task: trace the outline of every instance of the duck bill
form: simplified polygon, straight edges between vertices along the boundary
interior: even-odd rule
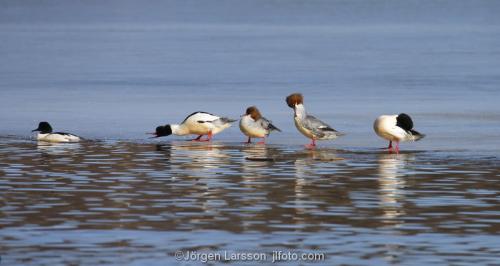
[[[147,132],[146,135],[153,135],[152,137],[148,137],[151,139],[152,138],[159,138],[159,136],[154,132]]]

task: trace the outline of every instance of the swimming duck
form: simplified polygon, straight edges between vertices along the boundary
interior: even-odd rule
[[[77,142],[81,140],[81,138],[80,137],[73,134],[68,133],[64,132],[52,132],[53,130],[51,126],[48,122],[40,122],[37,129],[32,130],[32,132],[38,131],[37,138],[38,141],[55,142]]]
[[[199,136],[192,141],[210,141],[212,138],[212,136],[218,133],[231,126],[231,123],[237,121],[232,119],[221,117],[205,112],[198,111],[193,113],[186,117],[181,124],[169,124],[162,126],[158,126],[153,134],[155,137],[159,137],[168,136],[172,134],[180,136],[188,135],[193,134]],[[202,139],[203,135],[207,135],[207,139]]]
[[[240,130],[248,137],[247,143],[251,143],[251,138],[262,138],[262,141],[258,144],[265,144],[265,139],[270,133],[270,132],[275,130],[281,132],[281,130],[274,126],[271,121],[263,117],[256,106],[251,106],[246,109],[246,114],[242,115],[241,119],[239,123]]]
[[[316,145],[316,140],[331,140],[343,135],[345,135],[337,131],[327,124],[315,117],[307,113],[303,104],[303,98],[302,94],[298,93],[294,93],[286,97],[286,102],[288,106],[294,110],[294,121],[297,128],[303,135],[312,140],[310,144],[306,145],[307,148],[314,148]]]
[[[410,116],[404,113],[397,115],[382,115],[377,118],[374,123],[374,130],[379,137],[389,140],[389,147],[388,145],[389,152],[392,152],[393,147],[391,142],[396,142],[396,146],[395,149],[396,153],[399,153],[399,142],[404,141],[417,141],[426,136],[414,130],[413,129],[413,122]]]

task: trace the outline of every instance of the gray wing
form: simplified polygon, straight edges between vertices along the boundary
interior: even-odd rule
[[[275,130],[281,132],[281,130],[275,126],[273,125],[271,121],[263,117],[259,118],[261,126],[267,130],[271,131]]]
[[[303,123],[303,126],[313,132],[313,134],[320,136],[318,137],[322,137],[326,134],[330,133],[338,133],[338,131],[337,131],[327,124],[322,121],[311,115],[307,115],[306,118]]]

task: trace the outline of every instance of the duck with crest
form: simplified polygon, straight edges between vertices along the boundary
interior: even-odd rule
[[[288,106],[294,110],[294,120],[296,128],[305,136],[311,140],[310,144],[305,146],[308,148],[314,148],[316,145],[316,140],[332,140],[345,134],[339,132],[324,122],[313,116],[307,113],[303,103],[303,98],[302,94],[298,93],[294,93],[286,97],[286,102]]]

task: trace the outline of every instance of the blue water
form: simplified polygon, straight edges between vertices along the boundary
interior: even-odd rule
[[[275,250],[320,251],[327,255],[324,264],[405,265],[493,264],[498,262],[499,213],[498,160],[500,153],[500,3],[495,1],[263,1],[33,1],[0,1],[0,261],[12,265],[63,265],[67,264],[160,265],[176,264],[175,251],[259,251],[270,253]],[[174,136],[153,140],[145,134],[161,124],[181,122],[190,112],[201,110],[237,119],[252,104],[284,132],[271,134],[267,146],[240,144],[245,139],[236,125],[215,136],[214,143],[191,143]],[[293,126],[292,112],[283,99],[292,92],[303,92],[307,110],[347,135],[333,141],[321,142],[317,151],[305,151],[302,145],[308,142]],[[372,124],[378,115],[406,112],[412,116],[417,130],[427,135],[422,141],[402,144],[402,155],[387,154],[378,149],[388,144],[373,133]],[[49,145],[32,141],[31,131],[41,121],[50,121],[54,128],[78,134],[92,141],[79,144]],[[183,261],[185,265],[201,263]]]
[[[405,4],[389,1],[377,3],[351,2],[239,2],[152,2],[148,4],[127,1],[101,4],[28,2],[24,3],[6,2],[0,12],[0,53],[2,60],[0,67],[0,134],[27,136],[40,120],[48,120],[56,129],[70,131],[88,138],[104,139],[141,139],[158,124],[181,122],[186,115],[198,109],[238,119],[248,105],[256,105],[285,132],[272,137],[272,143],[301,144],[305,141],[292,124],[292,112],[284,103],[284,96],[299,90],[305,95],[308,110],[347,135],[331,145],[347,148],[381,147],[387,144],[374,135],[371,124],[378,115],[405,112],[414,117],[416,128],[428,135],[421,143],[406,145],[412,149],[462,150],[490,152],[498,149],[500,140],[497,136],[500,122],[499,90],[500,72],[500,21],[493,13],[500,8],[495,2],[409,2]],[[243,138],[236,126],[216,137],[221,140],[235,141]]]

